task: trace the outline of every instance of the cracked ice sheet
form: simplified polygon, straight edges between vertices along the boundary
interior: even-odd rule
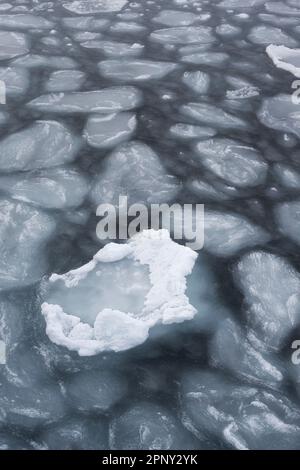
[[[107,350],[120,351],[132,348],[146,341],[150,328],[159,323],[168,324],[181,322],[193,318],[197,310],[191,305],[185,293],[186,287],[186,276],[191,273],[197,256],[191,249],[173,242],[167,230],[148,230],[137,235],[124,244],[111,243],[99,250],[90,262],[79,268],[62,275],[54,274],[50,277],[48,285],[44,286],[46,302],[42,303],[42,313],[45,317],[47,334],[54,343],[75,351],[82,356],[91,356]],[[54,303],[58,300],[64,305]]]

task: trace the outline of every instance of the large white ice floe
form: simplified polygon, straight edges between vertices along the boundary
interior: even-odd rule
[[[84,14],[101,13],[119,11],[128,3],[127,0],[74,0],[76,1],[63,3],[63,7],[67,10],[73,12],[71,13]]]
[[[135,236],[125,244],[110,243],[96,253],[92,260],[83,266],[62,275],[53,274],[45,287],[45,301],[41,308],[47,324],[46,333],[54,343],[78,352],[82,356],[90,356],[107,350],[120,351],[129,349],[143,343],[147,339],[150,328],[159,323],[168,324],[181,322],[194,317],[196,311],[185,294],[186,286],[186,276],[190,274],[198,255],[189,248],[173,242],[167,230],[146,230]]]
[[[300,49],[291,49],[287,47],[283,46],[278,46],[271,44],[266,48],[266,52],[273,62],[275,66],[281,69],[288,71],[300,79]]]
[[[164,77],[176,69],[177,65],[173,63],[145,60],[136,60],[123,59],[119,60],[108,60],[100,62],[98,66],[101,75],[107,78],[122,81],[142,81],[152,79],[159,79]]]

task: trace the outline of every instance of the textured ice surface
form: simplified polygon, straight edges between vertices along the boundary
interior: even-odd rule
[[[143,143],[135,141],[123,144],[117,148],[108,156],[101,174],[97,176],[90,196],[97,205],[104,201],[107,203],[111,203],[117,206],[119,201],[119,195],[127,196],[129,204],[140,202],[146,204],[151,203],[166,202],[172,200],[176,195],[180,188],[180,184],[176,177],[168,174],[161,163],[158,156],[150,147]]]
[[[21,68],[15,67],[0,67],[0,80],[4,81],[5,85],[6,94],[9,98],[10,96],[14,97],[18,97],[26,93],[28,89],[30,82],[30,77],[28,71]]]
[[[189,124],[181,123],[179,123],[174,125],[170,128],[170,132],[172,136],[177,137],[181,139],[189,139],[204,138],[213,137],[216,133],[216,131],[212,128],[211,127],[197,126]]]
[[[300,137],[300,105],[293,103],[292,98],[290,95],[281,94],[270,98],[265,98],[258,112],[258,118],[266,126],[279,131],[292,133]]]
[[[200,71],[197,71],[193,72],[184,72],[182,80],[185,85],[186,85],[196,93],[199,94],[206,94],[208,91],[210,83],[210,78],[208,74],[204,72]]]
[[[112,12],[121,10],[127,3],[127,0],[74,0],[76,1],[63,3],[63,7],[67,10],[71,11],[73,13],[82,14],[86,14],[108,12]]]
[[[251,449],[299,449],[300,423],[300,415],[296,405],[284,396],[231,382],[220,375],[216,373],[199,370],[195,370],[183,375],[181,386],[181,396],[183,421],[187,428],[200,437],[204,435],[213,435],[223,441],[227,447],[240,450]]]
[[[24,14],[0,14],[0,27],[2,27],[15,30],[15,29],[26,30],[35,28],[40,30],[44,29],[48,30],[53,28],[54,25],[53,22],[47,20],[43,17],[29,14]]]
[[[157,16],[153,18],[153,22],[162,24],[168,26],[188,26],[196,22],[199,17],[199,15],[190,12],[186,12],[177,10],[162,10]]]
[[[240,326],[229,318],[221,323],[210,345],[210,352],[211,360],[214,365],[230,372],[238,377],[251,383],[255,383],[272,387],[277,387],[282,383],[283,377],[279,367],[273,363],[271,359],[257,350],[246,337]]]
[[[297,41],[287,34],[281,29],[276,27],[268,26],[254,26],[251,30],[248,36],[249,40],[253,43],[263,45],[275,44],[276,45],[283,45],[289,47],[297,47],[298,44]]]
[[[275,65],[279,68],[290,72],[296,77],[300,78],[300,49],[290,49],[284,46],[269,45],[266,49],[267,53],[272,60]]]
[[[274,349],[279,349],[283,345],[285,340],[294,327],[300,322],[300,298],[299,294],[300,280],[300,275],[287,260],[279,256],[262,251],[255,251],[243,257],[238,263],[235,269],[235,279],[245,297],[245,306],[249,324],[263,343],[267,346]]]
[[[49,92],[66,91],[76,91],[80,89],[85,79],[85,73],[81,71],[73,70],[62,70],[56,71],[51,73],[45,85],[45,90]]]
[[[139,91],[133,87],[114,87],[101,90],[92,91],[67,93],[54,93],[41,96],[28,103],[28,107],[42,111],[47,111],[60,114],[71,113],[87,113],[91,112],[110,113],[125,110],[129,110],[135,108],[141,102],[141,96]]]
[[[1,199],[0,202],[0,251],[1,255],[0,266],[0,290],[28,285],[40,280],[47,270],[47,265],[45,253],[45,244],[54,232],[55,224],[53,218],[36,209],[30,207],[22,203],[15,203],[9,200]]]
[[[207,125],[214,127],[225,128],[223,129],[232,128],[243,129],[247,128],[247,123],[242,119],[231,114],[216,106],[210,104],[202,103],[189,103],[186,105],[182,105],[181,110],[182,114],[192,118],[197,121],[199,121]]]
[[[197,144],[196,148],[196,152],[201,164],[221,178],[225,180],[231,185],[244,187],[251,186],[255,186],[263,183],[266,177],[268,167],[257,150],[251,147],[230,139],[215,138],[210,140],[204,141]]]
[[[300,243],[300,231],[299,233],[300,225],[300,200],[296,200],[292,201],[285,202],[278,204],[275,208],[275,217],[279,228],[282,233],[286,236],[294,241],[298,244]]]
[[[112,448],[120,450],[128,449],[133,450],[165,450],[192,449],[199,448],[199,444],[194,441],[192,436],[188,433],[170,412],[168,409],[150,402],[143,402],[135,406],[132,406],[114,420],[111,425],[111,430]]]
[[[99,63],[99,70],[101,75],[105,77],[121,81],[142,81],[152,79],[157,79],[162,78],[176,69],[177,65],[172,63],[162,62],[122,59],[124,60],[108,60]]]
[[[150,37],[153,41],[165,44],[191,44],[195,43],[200,44],[208,44],[213,43],[215,39],[212,33],[212,28],[205,26],[182,26],[180,27],[174,27],[165,29],[157,30],[151,33]]]
[[[0,60],[4,60],[9,59],[25,54],[29,52],[29,42],[26,36],[23,33],[4,31],[0,31]]]
[[[76,156],[79,146],[79,141],[77,137],[73,136],[69,129],[65,126],[55,121],[37,121],[31,126],[12,134],[0,141],[0,170],[5,171],[28,170],[52,167],[72,161]]]
[[[97,39],[93,39],[95,40],[90,40],[82,42],[80,46],[90,49],[98,49],[102,51],[106,56],[111,57],[125,57],[123,56],[134,57],[139,56],[143,52],[144,46],[138,43],[126,43],[114,41],[105,41]],[[122,73],[125,71],[123,69]]]
[[[232,214],[223,212],[211,211],[205,211],[205,234],[204,249],[218,256],[232,256],[244,248],[253,246],[263,244],[269,241],[270,237],[264,229],[253,224],[247,219],[236,214]]]
[[[103,115],[94,115],[89,117],[85,129],[85,134],[87,141],[92,147],[101,148],[111,148],[129,139],[136,129],[137,122],[135,114],[127,112],[129,113],[123,113]]]
[[[6,192],[14,199],[32,203],[42,207],[56,209],[64,209],[81,205],[89,190],[89,186],[85,178],[77,171],[73,168],[65,167],[59,167],[45,170],[32,171],[25,174],[21,173],[5,176],[0,176],[0,190]]]
[[[128,349],[144,342],[148,337],[149,329],[158,323],[168,324],[181,322],[194,317],[196,310],[189,302],[185,294],[186,286],[186,276],[191,273],[197,254],[188,248],[174,243],[166,230],[156,231],[145,231],[133,238],[125,246],[112,243],[107,245],[95,255],[91,261],[82,267],[62,275],[53,274],[50,278],[46,300],[42,305],[42,311],[47,324],[46,330],[49,337],[54,343],[76,351],[82,356],[93,355],[106,350],[120,351]]]

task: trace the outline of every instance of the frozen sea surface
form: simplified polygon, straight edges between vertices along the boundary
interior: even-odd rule
[[[168,449],[300,449],[300,366],[292,362],[292,344],[300,339],[300,91],[300,0],[139,0],[132,2],[125,0],[11,0],[0,5],[0,449]],[[168,232],[146,232],[125,244],[124,240],[98,240],[96,208],[101,202],[121,211],[120,196],[127,196],[129,204],[205,204],[204,248],[197,253],[170,238]]]

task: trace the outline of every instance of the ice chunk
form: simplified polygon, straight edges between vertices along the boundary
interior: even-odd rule
[[[196,151],[202,164],[216,175],[234,186],[242,187],[255,186],[263,183],[267,174],[268,166],[256,149],[234,140],[225,138],[216,138],[200,142],[196,146]]]
[[[208,74],[204,72],[198,71],[194,71],[192,72],[185,72],[182,79],[183,83],[189,87],[191,89],[197,93],[202,94],[206,94],[208,91],[210,84],[210,78]]]
[[[99,63],[99,70],[101,75],[108,78],[123,81],[140,81],[152,79],[159,79],[164,77],[176,69],[177,65],[173,63],[144,60],[134,60],[125,59],[121,60],[107,60]]]
[[[210,127],[198,126],[182,123],[178,123],[173,125],[170,129],[170,133],[175,137],[182,139],[188,139],[205,138],[212,137],[217,134],[214,129]]]
[[[265,230],[256,225],[251,223],[248,219],[237,214],[214,211],[207,211],[205,213],[204,223],[205,234],[204,249],[217,256],[221,256],[225,257],[234,255],[244,248],[249,248],[258,245],[267,243],[270,239],[270,237]]]
[[[110,113],[129,110],[138,106],[141,102],[141,93],[136,88],[128,86],[122,87],[114,87],[93,91],[66,93],[55,93],[43,95],[35,99],[28,103],[29,108],[63,114],[99,112],[100,113]]]
[[[142,25],[134,22],[126,22],[122,21],[124,22],[117,22],[113,24],[110,28],[111,33],[124,34],[134,34],[140,33],[146,31],[146,27]]]
[[[109,57],[125,57],[123,56],[134,57],[139,56],[143,51],[144,47],[142,44],[136,43],[126,43],[114,41],[94,40],[89,40],[81,43],[82,47],[93,49],[98,49],[102,50],[105,55]]]
[[[27,55],[14,59],[11,63],[11,65],[24,68],[42,68],[51,69],[49,68],[56,69],[73,69],[77,67],[77,64],[74,59],[64,56],[47,56],[36,54],[27,54]]]
[[[245,335],[240,326],[230,319],[226,319],[221,323],[210,344],[210,359],[214,365],[230,372],[238,377],[251,383],[257,383],[265,386],[276,387],[280,386],[283,379],[283,375],[278,367],[274,365],[270,358],[255,349]]]
[[[55,121],[37,121],[30,126],[3,139],[0,143],[0,170],[5,171],[28,170],[51,167],[66,163],[74,160],[79,147],[79,141],[70,131],[67,127]]]
[[[217,6],[223,9],[231,9],[235,10],[246,9],[250,9],[253,7],[259,6],[264,4],[266,0],[222,0]]]
[[[220,374],[198,370],[194,370],[184,374],[181,387],[182,417],[185,426],[199,437],[206,435],[213,435],[226,444],[228,448],[232,448],[240,450],[281,449],[299,449],[300,428],[299,423],[300,414],[296,405],[284,396],[274,392],[270,393],[262,390],[239,385],[226,379]]]
[[[197,449],[201,446],[177,421],[167,408],[148,402],[142,402],[135,406],[131,406],[122,414],[114,419],[111,425],[110,433],[112,437],[112,448],[120,450],[160,450]]]
[[[57,421],[63,417],[65,413],[65,405],[58,386],[53,384],[42,385],[32,388],[15,387],[2,381],[0,401],[0,422],[4,420],[6,424],[22,428],[31,432],[39,426],[49,423]]]
[[[115,372],[111,372],[106,370],[95,370],[91,371],[84,371],[72,375],[66,383],[67,396],[69,403],[74,409],[86,412],[106,412],[126,395],[128,391],[128,386],[125,377]]]
[[[277,205],[275,209],[275,215],[277,223],[281,232],[289,238],[298,244],[300,244],[300,201],[296,200],[282,203]]]
[[[24,34],[15,32],[4,31],[0,31],[0,60],[4,60],[9,59],[25,54],[29,52],[29,44],[27,38]]]
[[[225,111],[221,108],[211,104],[203,103],[189,103],[182,106],[180,110],[182,114],[192,118],[197,121],[199,121],[206,125],[213,127],[217,127],[225,129],[232,128],[243,129],[247,129],[248,127],[247,123],[242,119],[235,116]]]
[[[87,17],[67,17],[62,19],[63,25],[68,28],[76,30],[91,31],[101,31],[107,28],[109,24],[109,19],[97,18],[93,16]]]
[[[273,168],[275,176],[282,186],[283,186],[290,189],[300,190],[300,174],[295,170],[287,165],[278,163],[279,164],[275,164]]]
[[[63,3],[63,7],[67,10],[73,12],[71,13],[84,14],[100,13],[120,11],[128,2],[127,0],[76,0],[72,2]]]
[[[120,351],[128,349],[144,342],[148,336],[149,329],[158,323],[178,323],[194,317],[196,310],[190,304],[185,294],[186,286],[186,276],[191,273],[197,254],[189,248],[174,243],[166,230],[157,231],[149,230],[135,236],[125,245],[109,244],[99,251],[89,263],[64,275],[52,274],[45,297],[47,301],[42,304],[42,311],[47,323],[46,331],[50,339],[56,344],[64,346],[71,350],[78,351],[79,355],[94,355],[100,352],[109,350]]]
[[[134,132],[137,124],[135,114],[123,112],[123,113],[104,115],[94,115],[89,117],[85,127],[84,133],[88,143],[92,146],[98,148],[111,148],[129,139]]]
[[[87,418],[81,416],[78,418],[70,418],[60,423],[53,424],[44,429],[38,438],[42,443],[44,449],[51,450],[105,450],[109,448],[108,439],[108,431],[105,419],[100,417],[94,418],[89,417]]]
[[[168,26],[188,26],[192,24],[197,20],[199,16],[194,13],[175,10],[162,10],[159,14],[152,19],[153,22],[162,24]]]
[[[89,186],[85,178],[77,171],[72,168],[64,167],[55,168],[5,176],[0,176],[0,189],[6,192],[14,199],[32,203],[46,208],[57,209],[63,209],[73,207],[80,206],[88,192]]]
[[[0,218],[1,222],[0,229],[0,251],[1,255],[0,268],[0,290],[29,285],[39,280],[46,272],[47,266],[44,248],[45,244],[54,232],[55,224],[53,218],[36,209],[32,208],[25,204],[13,202],[5,199],[0,199]]]
[[[85,79],[85,73],[81,71],[75,70],[62,70],[51,73],[45,85],[45,90],[49,92],[64,91],[76,91],[80,89]]]
[[[184,55],[181,59],[183,62],[190,63],[198,65],[203,65],[218,66],[222,65],[229,59],[229,55],[227,53],[217,52],[198,52],[200,53],[195,53],[188,55]]]
[[[300,9],[291,7],[292,6],[287,5],[282,1],[271,1],[266,3],[265,7],[267,11],[277,14],[282,15],[300,16]]]
[[[266,46],[270,44],[283,45],[289,47],[297,47],[298,44],[297,41],[290,36],[281,29],[276,27],[268,26],[265,25],[261,26],[256,26],[251,28],[248,38],[252,43]]]
[[[228,37],[232,37],[237,35],[241,33],[241,31],[242,31],[240,27],[229,24],[220,24],[216,29],[216,33],[221,36]]]
[[[291,49],[284,46],[277,46],[272,44],[267,47],[266,51],[268,55],[276,66],[281,69],[291,72],[294,76],[300,78],[300,49]]]
[[[150,39],[153,41],[165,44],[191,44],[195,43],[204,44],[209,44],[215,42],[215,39],[212,33],[212,28],[205,26],[183,26],[181,27],[175,27],[164,29],[156,30],[150,34]]]
[[[273,129],[294,134],[300,138],[300,104],[293,103],[291,95],[280,94],[276,96],[264,99],[263,103],[257,114],[260,121],[265,125]]]
[[[281,348],[292,329],[300,322],[300,296],[299,292],[300,284],[300,274],[282,257],[262,251],[255,251],[243,257],[237,265],[234,272],[236,282],[240,287],[245,297],[245,302],[247,309],[247,316],[249,325],[264,344],[270,348],[277,349]]]
[[[0,28],[11,29],[15,30],[16,29],[24,30],[33,29],[37,29],[41,30],[46,29],[48,30],[53,28],[54,25],[53,22],[47,20],[43,17],[26,13],[24,14],[0,14]]]
[[[0,80],[5,83],[5,91],[7,96],[18,97],[21,95],[25,94],[29,86],[30,80],[29,74],[27,70],[21,68],[15,67],[0,67]]]
[[[168,174],[161,163],[157,154],[147,145],[137,141],[133,141],[128,143],[123,144],[111,153],[107,160],[102,173],[96,179],[91,194],[92,199],[97,205],[104,201],[118,206],[119,200],[119,195],[123,195],[129,198],[128,204],[139,202],[146,204],[166,202],[172,200],[178,192],[180,188],[180,184],[176,177]]]

